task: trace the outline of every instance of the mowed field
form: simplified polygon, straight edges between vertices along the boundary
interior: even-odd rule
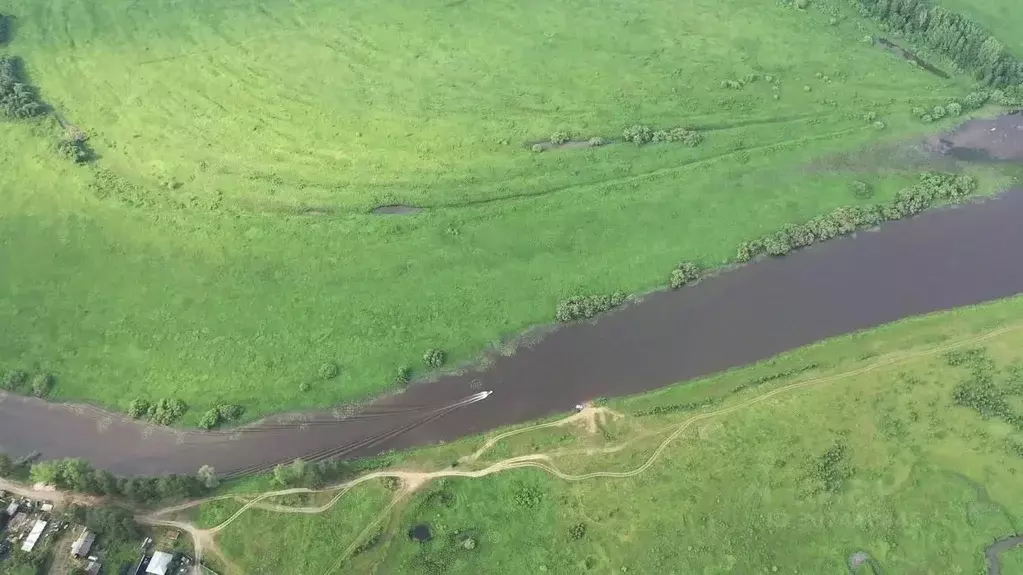
[[[430,347],[446,350],[450,363],[463,361],[537,323],[551,321],[557,302],[573,294],[658,288],[679,260],[695,260],[711,268],[733,257],[738,242],[847,204],[886,199],[920,172],[892,151],[954,121],[925,125],[910,117],[910,107],[940,105],[969,91],[967,78],[942,79],[862,41],[872,27],[825,2],[804,11],[782,3],[745,0],[672,2],[380,3],[2,1],[0,11],[16,16],[13,41],[4,50],[22,57],[32,82],[60,116],[89,134],[98,160],[80,168],[54,156],[57,120],[0,123],[0,198],[0,253],[4,280],[0,285],[0,368],[53,372],[59,399],[85,399],[124,410],[134,397],[178,397],[193,406],[184,423],[218,402],[241,404],[249,418],[281,410],[325,406],[365,398],[390,388],[400,365],[424,371],[421,356]],[[700,146],[623,144],[532,152],[528,145],[561,130],[581,139],[600,136],[613,141],[631,124],[700,129],[706,138]],[[368,213],[373,206],[395,202],[431,208],[416,216],[382,217]],[[877,191],[870,201],[852,196],[851,181],[866,181]],[[317,374],[326,362],[340,366],[340,376],[325,381]],[[721,85],[759,77],[735,90]]]
[[[482,470],[511,457],[548,455],[542,462],[569,476],[570,481],[536,468],[510,469],[480,478],[436,478],[408,496],[388,498],[381,478],[356,486],[322,515],[293,515],[285,509],[247,511],[217,536],[226,556],[249,574],[348,573],[845,573],[852,560],[868,558],[854,573],[987,573],[986,546],[1020,532],[1023,510],[1018,494],[1023,470],[1023,330],[1019,322],[1022,300],[1016,298],[989,305],[910,320],[798,350],[752,367],[608,404],[612,414],[587,422],[529,430],[499,440],[472,462],[465,458],[499,433],[395,456],[395,470]],[[222,523],[238,506],[219,503],[206,505],[200,517],[205,527]],[[265,501],[298,508],[327,503],[330,494]],[[1017,572],[1020,549],[1002,554],[1004,574]],[[425,524],[433,538],[424,544],[409,540],[408,531]],[[329,547],[320,543],[320,533],[344,534]]]

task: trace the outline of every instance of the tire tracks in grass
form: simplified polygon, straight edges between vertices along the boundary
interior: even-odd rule
[[[401,500],[431,481],[445,477],[480,478],[509,470],[530,468],[539,469],[561,480],[573,482],[602,478],[621,479],[635,477],[649,470],[681,435],[698,423],[742,410],[791,392],[866,374],[881,369],[983,342],[1020,329],[1023,324],[1013,324],[970,338],[920,351],[890,354],[860,368],[832,375],[817,377],[788,384],[726,407],[689,417],[680,423],[665,426],[660,432],[672,431],[642,464],[628,471],[597,471],[580,474],[567,473],[555,467],[550,454],[532,454],[508,458],[478,470],[469,471],[446,469],[430,472],[387,470],[371,472],[352,480],[326,488],[293,488],[263,492],[255,495],[229,518],[212,528],[200,529],[187,522],[167,520],[161,517],[206,503],[227,498],[245,497],[244,494],[231,494],[189,502],[137,516],[140,523],[171,526],[188,532],[200,550],[203,544],[219,557],[224,554],[216,546],[214,536],[228,527],[248,510],[261,507],[267,499],[286,495],[301,494],[334,493],[329,502],[317,507],[303,507],[267,506],[277,513],[320,514],[332,508],[352,489],[365,482],[389,477],[402,480],[403,487],[381,515],[366,527],[325,574],[329,575],[339,566],[366,534]],[[473,461],[498,442],[511,436],[565,424],[596,416],[598,409],[593,407],[565,418],[505,432],[488,441],[468,458]]]

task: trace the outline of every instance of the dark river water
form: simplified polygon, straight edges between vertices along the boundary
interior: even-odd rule
[[[645,391],[757,361],[820,340],[915,315],[1012,296],[1023,291],[1023,189],[981,202],[929,212],[913,219],[889,223],[880,230],[835,240],[783,257],[743,266],[675,292],[658,292],[595,322],[567,326],[511,356],[497,356],[489,368],[410,387],[406,393],[378,400],[351,418],[328,413],[294,417],[280,416],[231,432],[206,433],[149,426],[92,407],[50,403],[18,396],[0,396],[0,448],[18,456],[37,450],[46,458],[83,457],[98,466],[126,474],[192,473],[207,464],[226,474],[260,470],[299,457],[358,456],[443,441],[571,409],[576,403],[600,396],[616,396]],[[481,390],[494,390],[484,401],[458,406],[459,401]]]

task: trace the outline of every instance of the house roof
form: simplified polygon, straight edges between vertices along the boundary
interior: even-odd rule
[[[71,550],[72,554],[76,556],[82,557],[87,555],[96,537],[96,534],[84,528],[81,534],[72,545]]]
[[[173,557],[172,555],[161,551],[157,551],[153,555],[146,569],[145,573],[149,575],[166,575],[168,571],[170,562],[172,561]]]
[[[24,541],[21,550],[29,553],[35,546],[41,536],[47,525],[47,521],[41,520],[37,520],[33,526],[29,534]]]

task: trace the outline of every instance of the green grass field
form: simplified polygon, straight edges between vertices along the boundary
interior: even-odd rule
[[[1015,298],[976,308],[918,318],[797,350],[754,366],[608,404],[621,417],[604,419],[593,433],[579,425],[524,432],[502,440],[473,463],[463,463],[457,470],[483,469],[511,456],[546,453],[556,468],[569,474],[640,469],[673,430],[697,416],[643,472],[631,477],[565,481],[536,469],[517,469],[477,478],[447,478],[428,482],[386,514],[380,480],[366,482],[344,496],[328,515],[300,516],[258,510],[221,533],[224,550],[248,573],[305,573],[840,573],[857,551],[869,554],[886,573],[985,573],[984,547],[1023,528],[1023,503],[1018,496],[1023,470],[1023,327],[1020,323],[1023,299]],[[400,469],[443,469],[448,463],[481,447],[484,437],[404,454]],[[988,382],[1006,399],[1008,410],[985,416],[955,398]],[[319,531],[364,535],[334,540],[331,552],[305,553],[307,539]],[[413,526],[426,523],[434,538],[423,544],[410,541],[405,533]],[[1019,549],[1004,554],[1005,574],[1017,572]],[[225,514],[213,506],[203,512],[205,526],[219,522]],[[343,552],[369,540],[377,544],[353,558]],[[818,382],[759,399],[794,382]],[[702,419],[698,416],[735,406],[735,411]],[[625,446],[608,454],[601,448]],[[301,556],[301,567],[288,567]]]
[[[1023,37],[1019,32],[1023,27],[1023,13],[1019,10],[1019,6],[1012,0],[984,0],[980,2],[968,0],[939,0],[936,4],[967,16],[988,30],[998,39],[1014,50],[1017,54],[1023,52]]]
[[[579,292],[642,291],[665,285],[668,271],[683,259],[715,266],[731,257],[738,242],[855,200],[851,180],[869,181],[883,200],[920,171],[887,153],[844,156],[909,141],[954,121],[925,126],[909,116],[910,107],[939,105],[970,90],[968,78],[940,79],[862,41],[873,29],[837,2],[800,10],[782,3],[749,0],[625,3],[618,2],[430,3],[235,2],[231,3],[65,0],[46,3],[2,0],[0,11],[16,16],[15,36],[6,51],[23,57],[32,81],[61,117],[90,134],[98,159],[86,167],[72,166],[51,151],[60,133],[56,120],[0,123],[0,252],[5,281],[0,284],[0,368],[53,372],[59,381],[52,395],[125,409],[133,397],[178,397],[192,405],[186,425],[218,401],[243,405],[248,418],[282,410],[321,407],[373,396],[390,387],[401,364],[424,370],[420,358],[427,348],[444,348],[454,363],[464,361],[536,324],[552,320],[556,302]],[[624,127],[634,124],[699,127],[707,136],[701,146],[624,144],[533,153],[526,144],[561,130],[579,137],[618,137]],[[431,207],[424,214],[400,218],[369,215],[370,207],[393,202]],[[322,381],[316,372],[327,361],[340,365],[339,377]],[[735,91],[720,85],[752,74],[762,78]],[[887,126],[879,131],[865,116],[872,113]]]

